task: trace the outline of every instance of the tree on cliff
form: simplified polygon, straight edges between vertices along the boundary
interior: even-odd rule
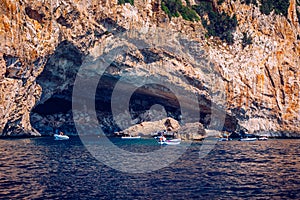
[[[261,4],[260,9],[261,12],[268,15],[274,10],[275,14],[284,14],[282,15],[287,16],[288,14],[289,0],[261,0]]]

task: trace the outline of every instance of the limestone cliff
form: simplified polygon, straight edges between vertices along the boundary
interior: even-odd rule
[[[236,29],[233,33],[234,42],[230,45],[215,37],[207,37],[206,31],[201,22],[202,18],[197,22],[186,21],[180,17],[170,19],[166,13],[162,11],[160,0],[134,1],[134,6],[129,4],[119,5],[117,1],[73,0],[56,1],[2,0],[0,6],[0,135],[37,135],[44,130],[48,134],[53,128],[65,128],[72,123],[71,109],[45,111],[47,106],[38,108],[52,99],[56,105],[72,101],[72,89],[77,72],[81,66],[89,61],[93,62],[103,55],[118,47],[118,37],[127,38],[129,50],[121,59],[117,58],[106,72],[103,87],[97,98],[103,105],[109,102],[107,93],[111,92],[115,83],[122,74],[134,74],[135,80],[145,77],[158,75],[165,78],[170,83],[198,95],[201,113],[200,122],[206,126],[210,125],[211,107],[212,103],[226,111],[224,130],[239,132],[244,127],[251,133],[267,132],[290,136],[299,136],[300,132],[299,76],[300,52],[300,25],[297,15],[300,7],[296,0],[290,0],[287,17],[273,13],[269,15],[262,14],[258,6],[237,1],[226,0],[220,5],[216,5],[216,9],[231,16],[235,14],[238,22]],[[161,88],[157,88],[156,97],[161,99],[170,107],[176,107],[176,100]],[[101,125],[108,130],[113,120],[103,115]],[[243,45],[243,34],[251,36],[251,44]],[[214,94],[219,92],[224,93],[225,98],[216,98]],[[139,94],[152,96],[143,89]],[[176,118],[176,109],[170,111]],[[99,108],[99,113],[108,111]],[[64,104],[61,109],[69,107]],[[191,2],[196,5],[199,1]],[[130,42],[133,37],[134,42]]]

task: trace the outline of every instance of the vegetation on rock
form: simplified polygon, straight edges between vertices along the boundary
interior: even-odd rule
[[[245,0],[245,3],[248,5],[252,4],[256,6],[258,6],[258,4],[256,0]]]
[[[134,0],[118,0],[118,4],[121,5],[127,3],[131,3],[129,4],[134,5]]]
[[[261,2],[260,11],[265,14],[268,15],[274,10],[275,14],[281,14],[285,16],[287,16],[288,12],[289,2],[289,0],[261,0]]]
[[[226,1],[224,0],[218,0],[217,3],[219,5],[220,5],[224,2]]]
[[[214,36],[218,37],[222,40],[227,42],[229,44],[233,44],[233,41],[234,42],[232,33],[235,29],[238,24],[237,20],[236,15],[230,16],[224,12],[219,13],[219,12],[214,10],[212,4],[208,2],[201,2],[200,4],[193,7],[198,14],[202,17],[202,22],[203,26],[207,29],[207,36]],[[203,16],[208,16],[208,20],[206,17]]]
[[[242,45],[244,49],[247,45],[253,44],[252,43],[252,37],[247,33],[243,32]]]
[[[190,21],[199,21],[200,19],[196,12],[190,7],[190,3],[191,2],[187,1],[187,6],[185,6],[183,5],[181,0],[162,0],[161,7],[164,12],[169,16],[169,18],[175,17],[179,17],[181,15],[183,19]]]
[[[234,41],[232,33],[235,29],[238,23],[235,14],[231,17],[224,12],[219,12],[213,8],[213,2],[211,1],[200,2],[198,5],[190,6],[190,2],[187,0],[187,6],[183,5],[181,0],[162,0],[161,7],[164,12],[169,16],[169,18],[182,16],[183,19],[190,21],[200,21],[199,15],[202,19],[202,24],[207,30],[207,36],[214,36],[218,37],[229,44],[233,44]],[[220,0],[216,3],[220,4],[224,2],[224,0]]]

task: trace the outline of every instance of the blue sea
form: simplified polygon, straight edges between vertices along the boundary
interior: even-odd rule
[[[249,142],[231,141],[217,143],[212,151],[205,158],[199,158],[199,151],[202,142],[192,143],[184,154],[178,159],[169,165],[159,170],[138,174],[122,172],[107,166],[92,156],[79,137],[70,137],[70,140],[62,141],[56,141],[50,137],[27,139],[0,139],[0,199],[139,199],[249,199],[300,199],[300,140],[293,140],[287,139]],[[112,139],[114,144],[127,151],[151,152],[164,148],[151,139],[143,139],[136,141],[126,141],[119,139]]]

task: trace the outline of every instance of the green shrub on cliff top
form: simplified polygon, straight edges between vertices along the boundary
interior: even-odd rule
[[[182,16],[183,18],[184,19],[190,21],[199,21],[200,19],[196,12],[189,6],[190,4],[188,0],[187,2],[187,6],[182,5],[182,1],[180,0],[162,0],[161,5],[162,10],[169,16],[169,18]]]
[[[200,19],[196,12],[192,9],[188,7],[183,6],[180,11],[180,13],[183,18],[184,19],[190,21],[199,21]]]
[[[118,4],[121,5],[127,3],[131,3],[129,4],[134,5],[134,0],[118,0]]]
[[[164,12],[169,16],[169,18],[182,16],[184,20],[194,21],[198,21],[200,20],[199,16],[203,17],[202,22],[203,26],[207,29],[207,36],[214,36],[218,37],[222,40],[228,42],[226,43],[231,44],[234,42],[232,33],[235,29],[237,25],[237,20],[235,14],[232,18],[224,12],[220,13],[215,9],[213,7],[213,1],[201,1],[198,5],[190,6],[189,0],[187,3],[187,6],[183,6],[181,0],[162,0],[161,7]],[[207,20],[203,18],[206,14],[209,19]],[[222,3],[224,0],[219,0],[218,3]]]
[[[251,36],[244,32],[243,31],[242,45],[244,49],[247,45],[249,45],[253,43],[253,40]]]
[[[256,0],[245,0],[245,3],[248,5],[252,4],[258,6],[258,4]]]
[[[182,6],[183,6],[181,0],[162,0],[162,9],[166,12],[170,18],[174,17],[178,17],[179,16],[179,12]],[[167,13],[166,10],[170,11]]]
[[[282,14],[287,17],[289,4],[289,0],[261,0],[261,2],[260,11],[265,14],[268,15],[274,10],[275,12],[275,14]]]
[[[217,3],[219,5],[220,5],[226,1],[224,0],[218,0]]]
[[[203,18],[202,21],[203,26],[207,29],[207,35],[210,36],[214,36],[218,37],[222,40],[227,42],[229,44],[233,44],[233,41],[234,42],[232,33],[236,28],[237,24],[238,24],[236,16],[234,15],[231,17],[225,13],[223,12],[219,13],[219,12],[214,10],[212,4],[208,2],[201,2],[200,4],[196,5],[193,7],[196,12],[202,17],[206,15],[208,16],[208,20],[207,20]]]

